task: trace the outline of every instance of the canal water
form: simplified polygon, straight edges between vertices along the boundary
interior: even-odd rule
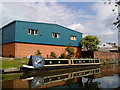
[[[63,89],[61,88],[70,89],[75,89],[73,88],[84,90],[95,89],[93,90],[100,89],[107,89],[116,90],[120,90],[120,65],[118,64],[110,64],[108,65],[102,65],[98,67],[93,67],[85,68],[83,69],[79,67],[79,68],[66,69],[50,71],[36,71],[25,73],[15,73],[3,74],[2,77],[2,88],[22,88],[20,89],[26,88],[30,88],[28,89],[35,88],[45,88],[49,90],[56,89]]]

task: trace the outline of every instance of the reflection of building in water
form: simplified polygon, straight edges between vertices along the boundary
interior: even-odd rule
[[[88,77],[96,79],[94,78],[100,78],[104,76],[107,76],[112,75],[116,73],[119,73],[120,71],[120,67],[119,69],[120,65],[112,64],[104,66],[102,66],[100,68],[100,73],[92,75],[93,76],[88,76]]]
[[[14,79],[16,80],[11,80],[3,81],[2,84],[2,88],[29,88],[29,85],[27,81],[23,81],[19,79]]]
[[[78,83],[76,82],[82,83],[82,77],[85,76],[96,74],[97,74],[101,71],[100,70],[99,68],[95,69],[85,70],[79,71],[68,73],[57,75],[42,77],[33,77],[25,79],[20,79],[22,80],[18,79],[15,80],[3,81],[2,85],[3,83],[3,88],[47,88],[55,86],[59,86],[68,84],[68,80],[72,79],[73,81],[71,82]]]

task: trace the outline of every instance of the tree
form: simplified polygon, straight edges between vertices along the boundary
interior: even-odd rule
[[[41,54],[40,50],[37,50],[36,55],[41,56],[42,52]]]
[[[119,41],[120,37],[120,0],[114,0],[114,2],[113,2],[115,6],[112,10],[114,13],[116,10],[117,9],[118,10],[118,14],[115,22],[114,21],[114,25],[118,28],[118,46],[120,46],[120,39]],[[107,4],[107,1],[109,5],[110,4],[112,3],[112,0],[103,0],[105,1],[104,4]],[[119,49],[119,48],[118,47],[118,49]],[[117,7],[117,8],[116,8],[116,7]]]
[[[100,44],[100,39],[99,41],[98,37],[90,35],[87,36],[83,38],[82,39],[81,43],[80,43],[84,49],[86,49],[88,51],[94,51],[99,49],[97,45]]]
[[[116,22],[114,22],[114,25],[116,25],[118,29],[120,26],[120,13],[118,9],[118,15],[116,19]],[[118,2],[115,2],[115,7],[118,7],[119,10],[120,6],[120,1],[116,1]],[[116,9],[112,9],[113,13],[115,10]]]
[[[57,55],[53,52],[52,51],[50,55],[52,58],[56,58]]]

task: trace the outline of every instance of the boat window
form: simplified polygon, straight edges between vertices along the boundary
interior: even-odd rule
[[[99,63],[99,60],[95,60],[96,63]]]

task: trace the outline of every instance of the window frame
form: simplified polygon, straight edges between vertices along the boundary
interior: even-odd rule
[[[55,38],[60,38],[60,33],[52,32],[52,37]]]
[[[30,27],[28,30],[28,34],[31,35],[38,35],[38,30],[34,29],[30,29]]]
[[[76,41],[77,40],[77,36],[73,35],[70,35],[70,38],[68,39]]]

